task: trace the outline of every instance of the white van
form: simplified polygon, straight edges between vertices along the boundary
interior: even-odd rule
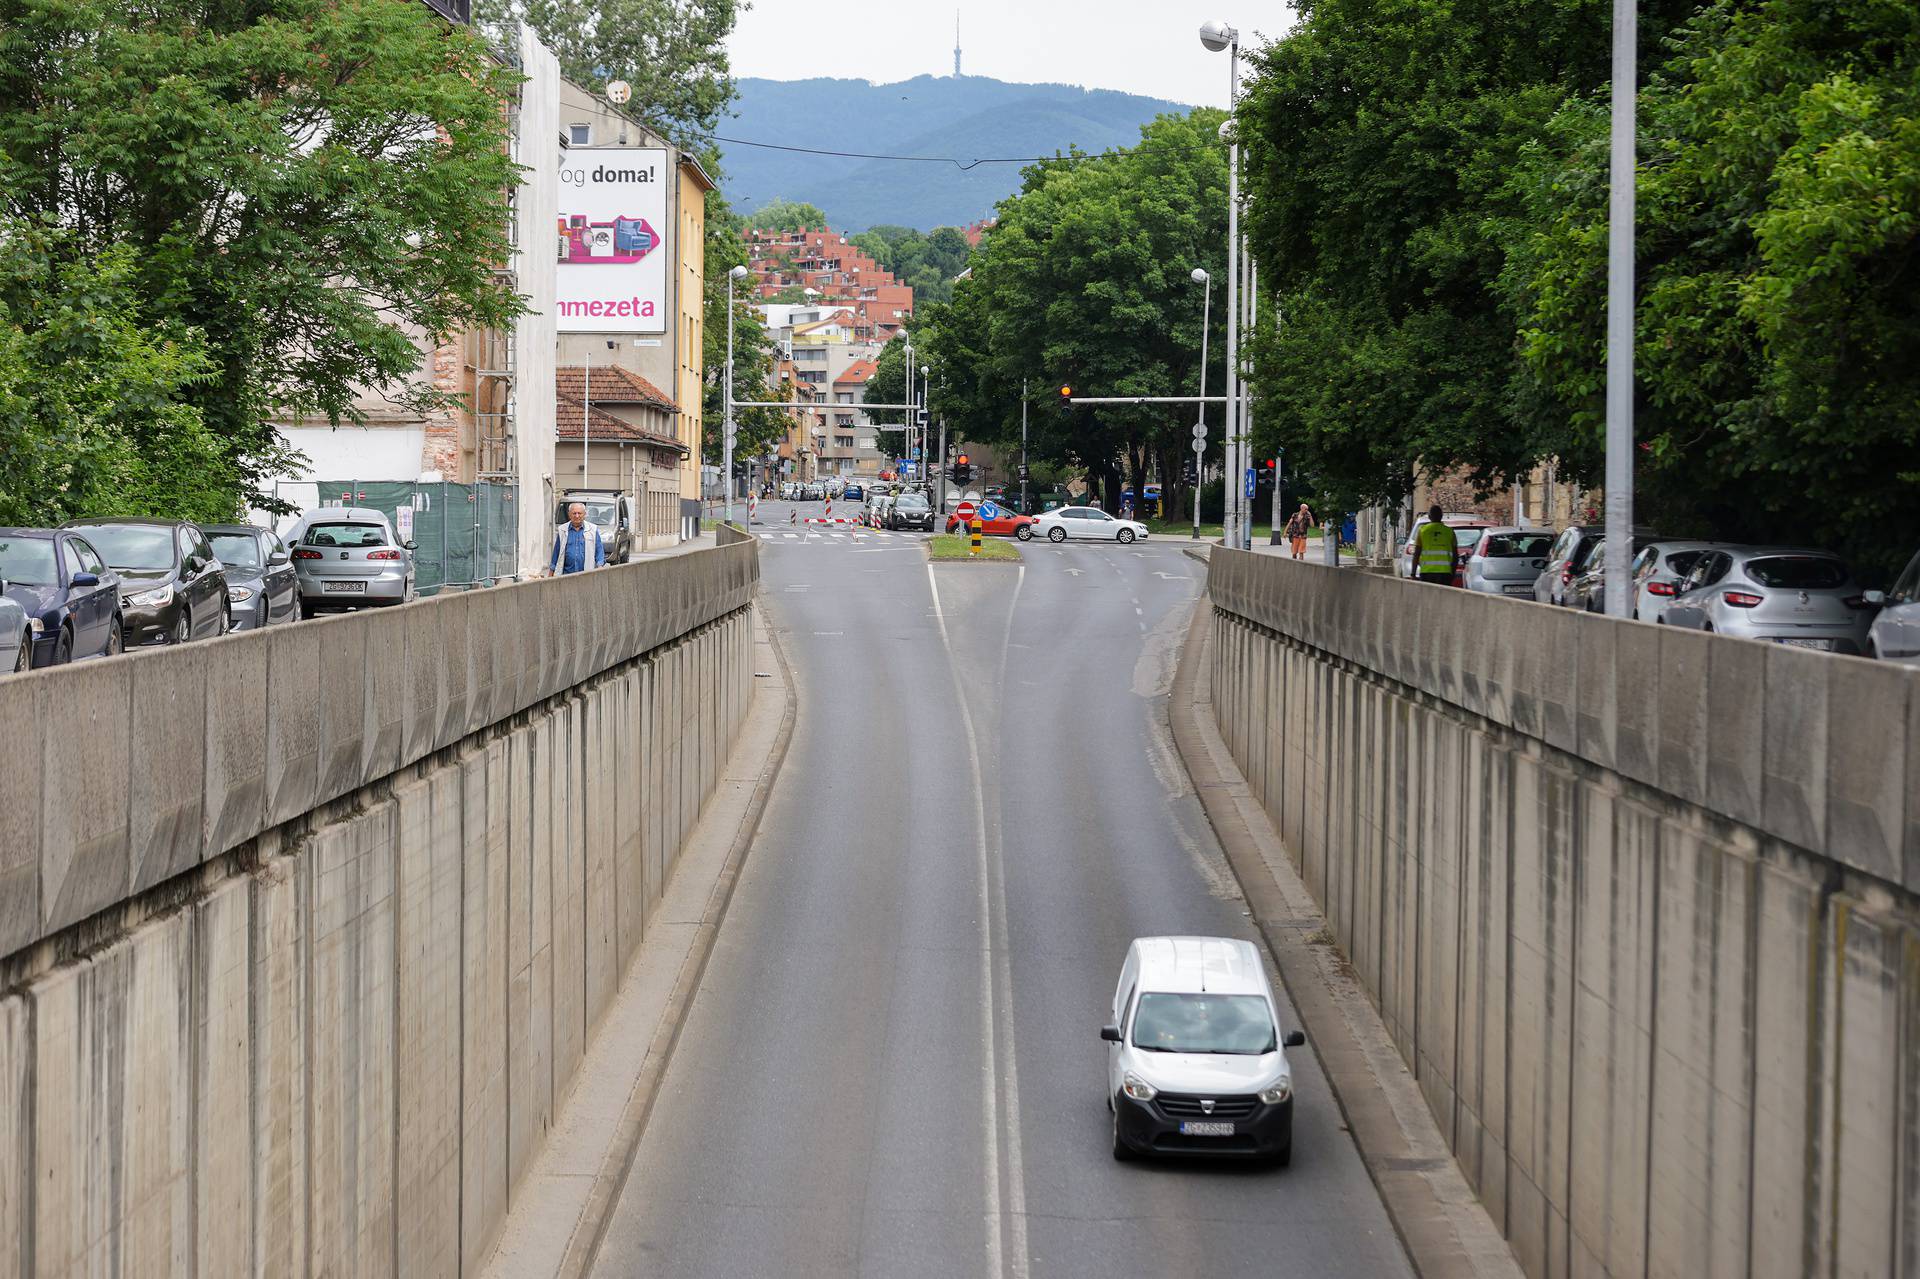
[[[1110,1019],[1100,1033],[1108,1045],[1106,1092],[1113,1117],[1113,1155],[1122,1161],[1143,1153],[1224,1155],[1265,1159],[1283,1166],[1290,1162],[1293,1093],[1285,1049],[1305,1044],[1303,1032],[1280,1032],[1276,1005],[1259,953],[1251,942],[1229,938],[1176,936],[1137,938],[1131,943],[1115,990]]]

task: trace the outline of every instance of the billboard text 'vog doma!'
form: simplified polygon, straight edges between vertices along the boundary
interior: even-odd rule
[[[667,152],[663,149],[620,149],[569,149],[561,155],[556,302],[557,327],[560,332],[663,333],[667,331],[667,268],[662,229],[666,226]]]

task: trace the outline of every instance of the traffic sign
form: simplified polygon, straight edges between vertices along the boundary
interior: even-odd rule
[[[999,518],[1000,510],[994,502],[986,501],[979,506],[978,513],[983,520],[993,520]]]
[[[1192,451],[1197,455],[1204,454],[1207,447],[1205,440],[1201,439],[1195,439],[1192,444]]]
[[[1207,435],[1207,429],[1205,425],[1197,422],[1191,429],[1191,433],[1194,439],[1199,440],[1204,440]]]
[[[1244,496],[1250,499],[1255,496],[1257,474],[1255,468],[1247,468],[1245,472],[1244,485]]]
[[[963,500],[956,507],[955,514],[959,522],[964,524],[971,520],[976,509],[972,502]]]

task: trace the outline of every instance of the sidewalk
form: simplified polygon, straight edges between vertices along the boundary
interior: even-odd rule
[[[588,1272],[644,1131],[658,1085],[701,975],[791,735],[794,713],[789,674],[755,606],[753,650],[754,698],[718,788],[691,835],[613,1002],[593,1034],[573,1090],[556,1113],[546,1141],[518,1187],[495,1249],[481,1272],[490,1279],[582,1276]]]

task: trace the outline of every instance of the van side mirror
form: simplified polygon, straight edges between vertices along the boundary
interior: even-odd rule
[[[1305,1046],[1306,1038],[1303,1031],[1296,1030],[1287,1032],[1283,1039],[1283,1046],[1290,1049]]]
[[[1102,1027],[1100,1033],[1102,1041],[1121,1042],[1121,1030],[1117,1024],[1107,1024]]]

